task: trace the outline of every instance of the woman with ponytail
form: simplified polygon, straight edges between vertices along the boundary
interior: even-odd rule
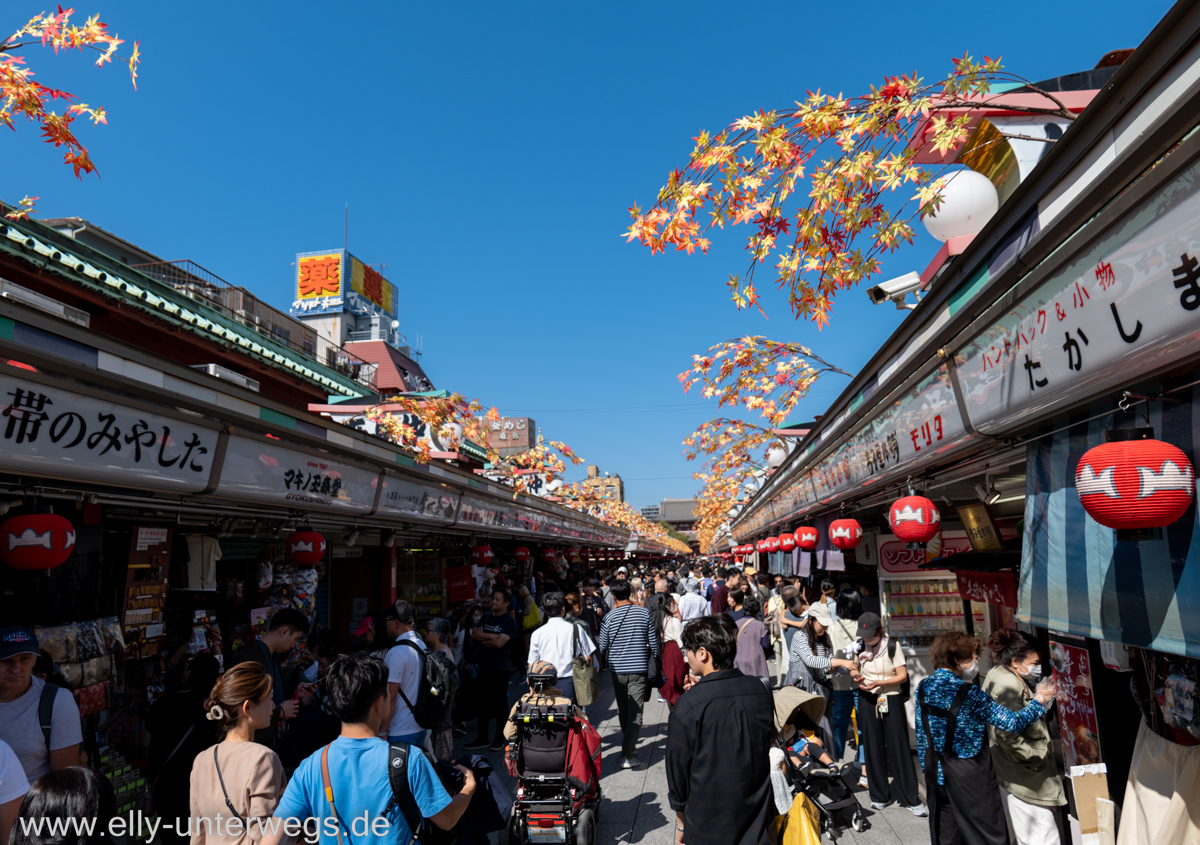
[[[204,705],[206,718],[215,724],[224,739],[212,748],[201,753],[194,762],[191,779],[191,810],[190,831],[192,845],[203,845],[209,841],[244,845],[261,840],[263,832],[256,819],[269,819],[276,807],[284,787],[284,769],[274,750],[254,742],[255,731],[270,726],[274,709],[272,677],[257,663],[245,662],[231,668],[218,679]]]

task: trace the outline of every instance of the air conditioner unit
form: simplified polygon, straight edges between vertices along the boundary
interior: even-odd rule
[[[211,362],[210,364],[192,365],[192,369],[205,372],[211,376],[233,382],[255,392],[259,392],[259,382],[246,376]]]
[[[20,302],[28,306],[85,327],[90,327],[90,313],[65,304],[57,300],[6,280],[0,278],[0,296]]]

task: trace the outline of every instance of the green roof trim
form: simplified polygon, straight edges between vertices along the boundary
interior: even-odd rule
[[[297,422],[294,417],[260,406],[260,419],[294,431],[297,427]]]
[[[241,354],[261,360],[279,370],[353,397],[371,393],[370,389],[315,361],[297,353],[254,328],[233,320],[204,302],[180,294],[172,287],[35,221],[26,220],[17,225],[13,220],[0,225],[0,251],[41,268],[75,284],[177,327],[238,350]]]
[[[11,341],[13,339],[14,325],[14,321],[9,318],[0,317],[0,338]]]
[[[989,280],[988,264],[983,263],[960,287],[951,294],[948,300],[948,313],[952,316],[979,293]]]
[[[399,454],[395,454],[396,462],[403,466],[410,467],[415,467],[416,463],[415,460],[405,455]]]

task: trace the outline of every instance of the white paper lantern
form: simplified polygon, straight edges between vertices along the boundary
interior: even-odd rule
[[[944,242],[952,238],[978,234],[998,209],[999,199],[995,185],[985,176],[968,168],[948,173],[943,191],[943,200],[936,216],[925,218],[923,222],[929,233],[938,240]]]

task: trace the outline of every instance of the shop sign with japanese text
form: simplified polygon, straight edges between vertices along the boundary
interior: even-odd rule
[[[339,462],[316,450],[300,451],[245,437],[235,435],[230,438],[215,496],[255,502],[269,502],[297,508],[366,514],[374,506],[379,474],[350,464]]]
[[[391,515],[425,522],[452,523],[457,516],[459,496],[448,488],[435,488],[415,483],[385,474],[377,512],[381,515]]]
[[[1197,162],[1135,212],[1130,213],[969,344],[955,357],[971,423],[982,432],[996,434],[1076,402],[1082,397],[1111,388],[1117,382],[1128,383],[1143,373],[1195,355],[1200,321],[1200,166]]]
[[[855,488],[873,485],[924,464],[963,441],[967,436],[950,381],[947,367],[941,366],[891,404],[885,407],[831,454],[812,467],[801,479],[776,495],[745,522],[738,525],[740,530],[752,533],[771,521],[791,517]]]
[[[171,492],[199,492],[208,485],[220,435],[216,430],[199,426],[192,422],[149,413],[139,409],[53,387],[10,377],[0,377],[3,446],[0,450],[0,470],[34,476],[38,475]]]
[[[1052,637],[1050,644],[1051,661],[1057,686],[1057,706],[1063,749],[1064,767],[1101,763],[1100,741],[1090,669],[1089,655],[1086,648],[1067,644]]]
[[[970,550],[971,546],[965,532],[953,530],[940,532],[922,549],[909,549],[907,543],[888,533],[878,535],[879,563],[881,571],[895,574],[920,572],[924,573],[941,574],[947,570],[919,570],[921,566],[940,557],[944,557]]]

